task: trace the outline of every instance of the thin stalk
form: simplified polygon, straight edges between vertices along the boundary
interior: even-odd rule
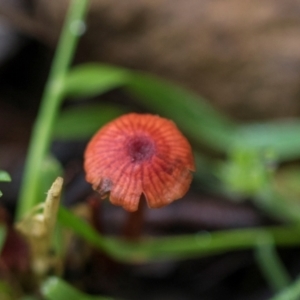
[[[257,239],[263,234],[268,233],[272,238],[276,246],[288,247],[293,246],[300,245],[300,241],[299,226],[292,226],[287,226],[261,227],[254,228],[236,229],[195,234],[170,237],[165,237],[146,240],[137,243],[127,244],[127,247],[122,248],[128,250],[128,255],[136,255],[136,257],[145,257],[146,260],[167,259],[172,259],[189,258],[197,256],[213,255],[229,251],[237,250],[252,249],[257,246]]]
[[[63,98],[64,81],[66,76],[75,52],[80,33],[76,26],[83,24],[83,20],[87,9],[88,0],[72,0],[66,18],[58,44],[58,45],[45,89],[36,121],[34,125],[29,147],[28,154],[25,165],[23,180],[20,192],[18,205],[16,215],[19,220],[35,205],[42,199],[38,199],[38,191],[40,176],[40,171],[42,168],[43,161],[48,152],[51,140],[52,129],[61,103]]]
[[[124,223],[123,232],[123,237],[128,240],[135,241],[133,240],[137,240],[142,237],[141,236],[143,229],[145,215],[146,205],[146,200],[144,195],[143,194],[140,200],[138,210],[135,212],[128,212],[127,215],[127,219],[125,225]]]
[[[61,225],[68,228],[91,244],[100,249],[110,256],[117,260],[129,263],[138,262],[145,262],[164,259],[182,259],[207,255],[211,255],[228,251],[248,249],[254,249],[257,245],[258,240],[263,234],[268,234],[276,246],[283,247],[292,247],[300,245],[300,225],[295,225],[264,227],[237,229],[193,234],[167,237],[141,239],[137,241],[127,241],[116,238],[103,236],[98,233],[87,223],[64,208],[60,207],[58,218]]]
[[[298,277],[291,285],[278,294],[269,300],[296,300],[300,299],[300,277]]]
[[[271,236],[267,233],[262,233],[262,235],[258,238],[257,247],[255,252],[257,261],[260,268],[262,272],[269,284],[272,289],[277,293],[290,285],[292,281],[287,270],[284,265],[279,256],[275,248],[274,242]]]

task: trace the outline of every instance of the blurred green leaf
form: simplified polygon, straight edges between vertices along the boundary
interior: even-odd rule
[[[10,182],[11,180],[11,178],[7,172],[0,170],[0,181],[6,182]]]
[[[300,277],[298,277],[291,285],[286,288],[281,292],[276,295],[269,300],[299,300],[300,298]]]
[[[0,170],[0,182],[10,182],[11,180],[11,179],[10,175],[6,172],[2,170]],[[3,194],[0,189],[0,198]]]
[[[235,132],[235,126],[230,120],[219,113],[207,102],[202,98],[191,92],[168,82],[162,79],[142,73],[106,65],[96,64],[89,64],[76,67],[71,71],[66,79],[65,95],[92,96],[99,94],[116,87],[124,87],[131,93],[137,96],[135,100],[147,109],[173,120],[187,135],[198,143],[208,145],[219,150],[223,151],[229,147]]]
[[[285,121],[276,121],[263,123],[249,124],[240,126],[237,132],[232,146],[246,149],[252,149],[258,151],[272,151],[277,157],[277,161],[282,161],[294,159],[300,157],[300,120],[287,120]]]
[[[256,259],[261,270],[267,281],[274,291],[280,291],[285,288],[291,283],[291,279],[277,252],[275,248],[274,242],[271,236],[266,232],[259,236],[257,240],[257,247],[255,253]]]
[[[112,300],[112,298],[99,296],[91,296],[83,293],[61,279],[57,277],[49,277],[43,284],[41,288],[42,295],[48,300],[64,300],[68,299],[73,300]]]
[[[212,147],[222,151],[228,149],[234,136],[236,127],[231,121],[218,112],[201,97],[176,85],[150,75],[136,72],[132,74],[126,88],[136,96],[136,102],[140,103],[146,108],[165,117],[172,119],[188,136],[196,142],[201,144],[205,143]]]
[[[255,124],[249,124],[238,126],[218,112],[201,97],[176,85],[154,76],[107,65],[97,64],[89,64],[80,66],[71,70],[66,79],[65,95],[70,96],[93,96],[117,87],[124,87],[129,91],[136,96],[135,100],[148,110],[174,120],[183,131],[193,140],[197,143],[205,144],[221,151],[226,151],[231,147],[244,147],[248,149],[265,150],[274,151],[279,160],[288,160],[300,157],[300,141],[299,136],[300,126],[300,122],[296,120]]]
[[[15,295],[13,287],[7,282],[3,280],[1,280],[0,283],[0,299],[3,300],[14,300],[16,299],[16,295]]]
[[[288,198],[282,196],[275,181],[276,161],[274,154],[270,152],[249,148],[234,148],[230,153],[228,161],[220,162],[216,170],[216,174],[221,182],[220,186],[224,193],[230,195],[230,199],[235,200],[245,200],[251,198],[257,207],[261,210],[281,221],[295,222],[300,223],[300,203],[290,201]]]
[[[127,81],[129,73],[124,69],[112,67],[100,64],[87,64],[75,67],[68,73],[68,74],[65,80],[64,89],[64,93],[66,97],[80,97],[82,96],[86,97],[93,96],[104,93],[108,91],[121,86],[125,84]]]
[[[295,226],[239,229],[219,231],[211,233],[206,232],[186,235],[156,238],[148,238],[135,242],[131,242],[116,238],[109,237],[101,235],[87,223],[67,210],[61,207],[58,214],[58,220],[61,225],[68,228],[91,244],[100,249],[113,258],[120,261],[130,263],[138,263],[166,259],[182,259],[216,254],[231,250],[244,249],[248,249],[256,246],[258,237],[263,233],[267,232],[273,238],[276,245],[285,246],[300,245],[299,226]]]
[[[49,189],[52,185],[54,181],[58,176],[62,176],[63,172],[62,166],[61,165],[59,161],[54,157],[50,155],[48,155],[43,161],[42,165],[42,169],[40,170],[39,185],[39,190],[38,188],[40,202],[44,201],[46,197],[46,195]]]
[[[91,105],[87,106],[83,106],[70,108],[60,113],[55,123],[53,131],[54,138],[59,139],[67,140],[68,139],[85,139],[89,138],[102,126],[113,119],[121,115],[124,111],[116,106],[110,105]]]
[[[248,197],[249,196],[255,196],[263,190],[268,185],[270,185],[272,175],[274,170],[268,164],[270,157],[269,153],[261,153],[253,149],[241,148],[235,148],[230,152],[228,161],[220,163],[219,168],[219,177],[222,181],[226,189],[231,192]]]
[[[79,236],[83,238],[91,244],[97,247],[102,250],[106,253],[118,259],[122,260],[126,260],[126,257],[129,253],[125,251],[127,247],[122,248],[122,244],[118,243],[118,240],[113,239],[105,237],[101,235],[93,228],[87,223],[83,221],[83,220],[76,216],[66,209],[61,206],[58,213],[58,222],[63,226],[71,229],[75,233]]]

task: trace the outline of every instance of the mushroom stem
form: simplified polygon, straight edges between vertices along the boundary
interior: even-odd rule
[[[103,225],[101,221],[99,216],[103,209],[102,208],[102,203],[99,199],[94,196],[92,196],[92,197],[88,199],[88,205],[91,212],[91,219],[93,226],[97,231],[99,233],[103,233]]]
[[[126,239],[132,240],[136,240],[139,239],[142,233],[144,221],[146,205],[146,200],[144,195],[142,195],[139,204],[137,211],[128,213],[128,217],[125,224],[124,228],[123,235]]]

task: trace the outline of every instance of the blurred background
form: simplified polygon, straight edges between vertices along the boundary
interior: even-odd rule
[[[252,122],[280,121],[300,117],[300,1],[258,0],[180,0],[176,1],[164,0],[92,0],[90,5],[84,34],[80,40],[73,65],[89,62],[105,63],[149,73],[168,80],[201,96],[217,111],[237,124],[247,124]],[[12,178],[11,184],[1,183],[2,193],[1,204],[6,214],[13,214],[16,206],[29,140],[66,12],[69,0],[0,0],[0,168],[9,172]],[[78,256],[71,255],[66,263],[65,278],[89,293],[103,293],[122,299],[183,299],[224,299],[249,300],[270,299],[272,292],[256,263],[253,252],[249,250],[236,251],[204,258],[193,258],[177,261],[167,261],[138,265],[117,263],[89,248],[88,256],[80,243],[74,246]],[[259,197],[243,185],[249,179],[245,176],[242,189],[236,181],[242,173],[235,174],[226,181],[222,176],[218,176],[211,164],[226,159],[243,167],[246,173],[256,167],[257,160],[248,153],[245,157],[236,152],[223,153],[191,139],[196,150],[196,158],[199,166],[191,190],[185,198],[162,210],[146,211],[144,235],[171,235],[197,232],[207,234],[215,230],[282,224],[287,219],[278,217],[278,211],[270,213],[252,200]],[[95,197],[85,180],[82,165],[82,157],[88,138],[68,140],[54,140],[50,149],[64,169],[65,185],[64,204],[71,206]],[[149,112],[148,107],[117,89],[93,98],[83,97],[76,105],[104,103],[121,107],[126,111]],[[101,215],[102,230],[107,234],[118,234],[126,218],[124,211],[105,203],[105,216]],[[278,190],[284,195],[288,194],[298,206],[298,187],[293,193],[291,189],[298,185],[299,171],[292,173],[277,173]],[[296,277],[300,270],[299,248],[280,249],[279,254],[292,277]],[[280,162],[271,159],[271,170],[278,166],[282,169],[297,168],[300,151],[287,160]],[[240,193],[230,193],[222,188],[222,179],[229,185],[238,186]],[[162,100],[162,104],[172,110],[172,105]],[[67,101],[63,106],[63,110],[73,106]],[[234,166],[230,165],[224,172],[233,172]],[[260,133],[260,128],[255,127],[251,134]],[[295,130],[291,138],[293,142],[299,131]],[[154,109],[150,109],[150,113],[161,113]]]

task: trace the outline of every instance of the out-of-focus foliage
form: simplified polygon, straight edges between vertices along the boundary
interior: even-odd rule
[[[49,277],[43,284],[41,288],[42,293],[46,300],[63,300],[67,299],[78,300],[112,300],[112,298],[99,296],[90,296],[81,292],[70,285],[61,279],[57,277]]]
[[[7,182],[11,181],[11,179],[8,173],[4,171],[0,170],[0,183],[1,181],[3,182]],[[2,195],[2,193],[0,189],[0,198]]]
[[[140,263],[158,260],[185,259],[200,256],[218,254],[226,251],[251,248],[257,250],[257,261],[270,285],[276,291],[287,287],[290,282],[285,269],[274,248],[279,245],[284,247],[300,245],[300,203],[289,201],[290,194],[286,192],[296,186],[291,184],[292,173],[286,173],[285,180],[278,178],[278,168],[282,162],[291,161],[300,158],[299,120],[293,120],[255,124],[238,124],[216,110],[202,97],[169,82],[151,75],[102,64],[90,64],[69,68],[79,34],[70,30],[72,22],[82,20],[88,3],[73,1],[56,55],[50,77],[34,129],[25,171],[25,178],[19,208],[20,216],[24,215],[40,200],[54,178],[64,172],[58,161],[50,155],[49,146],[53,139],[67,140],[88,139],[101,126],[130,109],[125,105],[121,107],[114,105],[75,103],[61,110],[61,105],[64,99],[75,100],[99,95],[117,88],[131,96],[140,109],[161,115],[173,120],[192,142],[198,164],[205,165],[205,170],[199,168],[195,177],[194,184],[199,186],[206,171],[215,180],[206,186],[214,192],[230,195],[232,199],[244,200],[251,199],[258,207],[279,220],[294,223],[276,227],[239,229],[219,231],[211,233],[199,233],[167,237],[143,239],[139,241],[126,241],[122,239],[103,236],[88,224],[64,208],[60,209],[58,218],[61,226],[70,229],[90,244],[100,249],[113,259],[127,263]],[[50,300],[68,299],[99,300],[108,298],[87,296],[60,279],[51,277],[45,280],[42,287],[42,292],[45,298]],[[10,181],[8,173],[0,172],[0,181]],[[208,155],[203,148],[212,150],[217,156]],[[0,246],[5,238],[5,230],[0,235]],[[280,188],[276,187],[280,179]]]

